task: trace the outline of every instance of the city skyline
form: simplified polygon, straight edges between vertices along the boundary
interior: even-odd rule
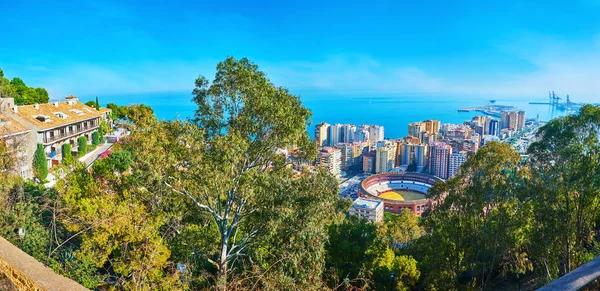
[[[0,47],[0,66],[9,78],[18,76],[34,86],[47,88],[53,98],[75,95],[175,92],[191,92],[194,79],[200,74],[212,77],[216,61],[230,55],[251,58],[264,69],[275,84],[287,86],[297,94],[331,94],[363,96],[417,94],[449,94],[482,99],[500,96],[543,97],[549,89],[563,95],[570,94],[576,101],[589,102],[596,101],[600,85],[595,81],[600,74],[599,54],[600,22],[594,14],[600,6],[597,1],[579,1],[574,4],[548,0],[543,6],[532,3],[506,2],[417,4],[340,2],[287,4],[281,3],[248,4],[232,2],[214,4],[190,2],[179,2],[168,5],[152,1],[141,4],[126,4],[113,1],[91,3],[7,3],[3,5],[4,15],[0,22],[5,27],[13,27],[4,34],[5,46]]]

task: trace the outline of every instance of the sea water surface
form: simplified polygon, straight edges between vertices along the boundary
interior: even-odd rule
[[[397,138],[407,136],[408,123],[430,119],[436,119],[444,123],[461,123],[483,113],[475,112],[458,112],[459,108],[478,106],[487,104],[490,99],[482,98],[471,98],[456,96],[414,95],[403,95],[386,97],[328,96],[317,94],[300,95],[304,106],[312,111],[312,122],[308,129],[312,137],[314,125],[320,122],[335,123],[368,124],[375,124],[384,126],[385,138]],[[167,120],[184,119],[193,117],[196,107],[190,93],[175,92],[177,93],[130,94],[99,96],[99,101],[103,107],[108,103],[115,103],[119,105],[138,104],[144,104],[152,107],[158,118]],[[539,115],[540,121],[545,121],[567,114],[564,112],[556,111],[547,105],[533,105],[528,102],[542,102],[546,101],[542,96],[528,100],[513,98],[495,98],[496,104],[513,106],[526,111],[527,118],[535,118]],[[94,100],[95,96],[81,97],[82,102]]]

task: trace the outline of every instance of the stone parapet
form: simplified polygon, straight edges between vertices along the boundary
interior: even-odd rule
[[[70,291],[89,290],[72,280],[54,273],[52,269],[46,267],[41,263],[12,244],[0,236],[0,284],[4,288],[12,288],[13,290],[58,291]]]

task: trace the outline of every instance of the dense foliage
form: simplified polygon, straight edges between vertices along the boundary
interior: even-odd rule
[[[467,160],[456,177],[435,185],[430,191],[434,204],[420,219],[407,209],[399,214],[387,214],[384,222],[373,224],[345,214],[351,201],[338,198],[337,180],[321,169],[293,172],[280,150],[293,150],[308,161],[315,158],[315,149],[305,130],[311,116],[298,97],[272,84],[250,60],[229,58],[218,65],[214,81],[199,77],[192,97],[198,108],[193,121],[158,121],[149,106],[113,107],[113,113],[127,119],[132,134],[112,148],[110,155],[95,162],[90,170],[73,158],[53,190],[24,181],[14,174],[15,158],[4,142],[0,142],[0,234],[56,271],[92,288],[103,285],[120,290],[227,290],[423,290],[532,289],[553,280],[600,254],[598,247],[600,187],[600,107],[584,106],[578,114],[556,119],[541,128],[526,161],[507,144],[489,142]],[[94,144],[105,133],[103,129],[91,139]],[[70,145],[63,146],[63,159],[67,159]],[[87,147],[87,139],[78,140],[79,149]],[[45,163],[43,147],[39,150]]]
[[[15,103],[19,105],[25,105],[39,103],[47,103],[49,100],[49,95],[45,88],[38,88],[28,87],[21,79],[16,77],[11,80],[4,77],[4,73],[0,68],[0,97],[11,97],[15,99]]]

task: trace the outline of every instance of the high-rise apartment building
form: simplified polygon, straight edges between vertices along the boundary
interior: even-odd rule
[[[339,143],[335,146],[341,151],[341,164],[343,169],[348,169],[354,165],[362,163],[362,159],[360,159],[364,149],[366,147],[366,143],[361,143],[355,142],[353,143]]]
[[[343,140],[342,134],[343,130],[343,124],[335,123],[337,124],[332,124],[330,127],[330,132],[329,136],[330,140],[329,146],[334,146],[339,143],[344,141]]]
[[[427,161],[426,159],[427,155],[427,146],[422,144],[403,144],[401,151],[401,165],[410,165],[414,162],[419,168],[426,167]]]
[[[319,152],[318,162],[320,167],[326,168],[330,173],[336,177],[339,177],[341,174],[341,152],[339,149],[328,147],[323,147]]]
[[[467,152],[465,151],[461,151],[459,152],[450,154],[449,159],[448,178],[454,177],[458,172],[463,163],[466,162],[467,158]]]
[[[330,146],[330,126],[327,122],[323,122],[318,124],[315,126],[315,140],[317,144],[317,146],[321,147],[324,146]]]
[[[525,111],[521,111],[523,110],[516,112],[518,113],[518,117],[517,128],[518,129],[520,130],[524,128],[526,120]]]
[[[359,129],[355,132],[354,137],[354,141],[357,142],[367,142],[369,139],[369,130]]]
[[[384,128],[383,126],[375,125],[369,125],[368,129],[369,133],[369,141],[372,145],[379,141],[383,141],[384,139]]]
[[[421,127],[421,122],[412,122],[408,124],[408,135],[410,136],[419,137],[421,132],[422,132]]]
[[[395,159],[396,147],[395,143],[391,143],[377,149],[376,152],[376,159],[375,172],[377,173],[388,172],[392,170],[395,164]]]
[[[434,135],[438,133],[440,128],[440,121],[438,120],[426,120],[422,122],[422,126],[424,126],[424,128],[422,127],[423,130],[427,132],[431,135]]]
[[[487,134],[483,134],[485,135],[489,135],[498,136],[499,134],[500,126],[499,121],[495,119],[491,119],[489,122]]]
[[[423,132],[425,132],[429,134],[430,135],[437,135],[440,129],[440,121],[438,120],[424,120],[426,121],[418,122],[412,122],[408,124],[408,135],[411,136],[420,137]]]
[[[508,112],[503,112],[501,116],[501,125],[500,129],[506,129],[519,130],[523,128],[524,128],[525,123],[526,119],[525,115],[525,111],[521,111],[515,112],[516,111],[512,111]]]
[[[376,155],[377,154],[373,151],[363,154],[363,171],[366,175],[367,174],[375,173]]]
[[[447,179],[448,177],[449,161],[450,155],[452,152],[452,147],[445,143],[441,142],[438,142],[430,144],[429,155],[429,173],[433,175],[437,176],[443,179]]]

